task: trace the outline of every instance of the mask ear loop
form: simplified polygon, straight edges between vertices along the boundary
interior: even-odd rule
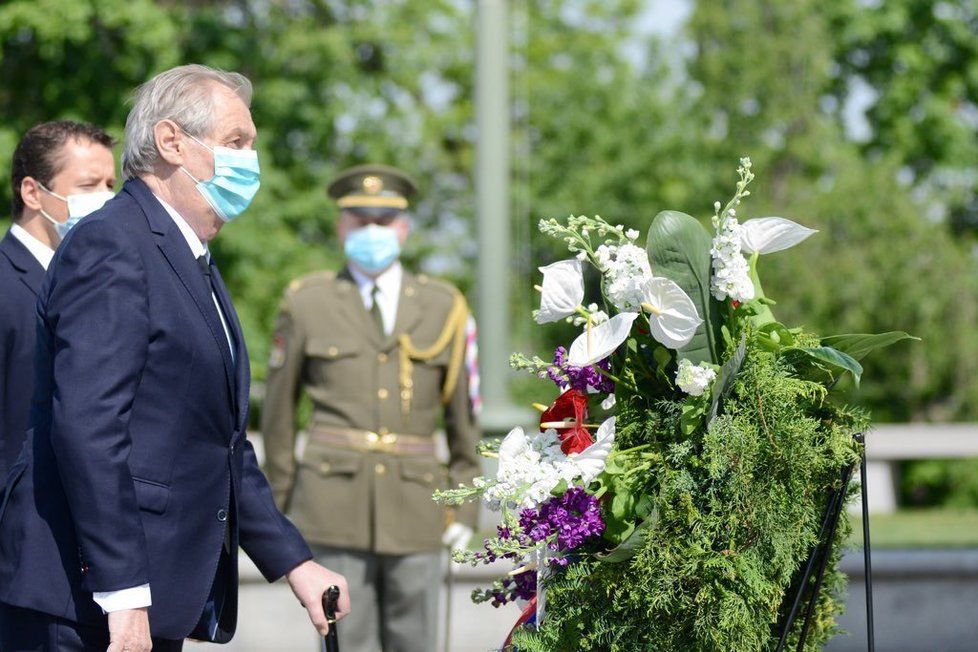
[[[39,181],[36,181],[37,185],[45,192],[63,201],[67,204],[67,198],[47,188],[44,184]],[[42,208],[39,209],[42,216],[52,224],[56,229],[60,226],[63,226],[63,223],[58,221],[49,214]]]

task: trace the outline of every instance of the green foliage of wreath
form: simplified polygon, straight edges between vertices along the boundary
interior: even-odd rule
[[[652,463],[646,471],[628,476],[632,494],[653,496],[659,520],[647,530],[635,556],[616,564],[585,557],[548,580],[546,617],[539,632],[527,627],[515,633],[512,643],[521,652],[584,650],[622,652],[772,651],[777,643],[785,599],[793,578],[816,541],[830,490],[841,485],[842,470],[858,459],[859,446],[853,437],[868,426],[867,414],[830,402],[824,385],[800,378],[789,358],[766,349],[755,335],[748,335],[745,359],[719,414],[708,426],[683,435],[683,402],[619,393],[617,450],[646,445],[644,458]],[[848,523],[842,518],[805,649],[817,650],[836,632],[834,618],[844,607],[839,597],[846,583],[837,566],[839,543],[848,536]],[[816,345],[817,339],[802,335],[798,343]]]

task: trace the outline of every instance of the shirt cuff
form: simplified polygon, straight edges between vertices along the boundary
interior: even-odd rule
[[[139,586],[115,591],[93,593],[93,600],[102,608],[103,612],[108,613],[121,610],[148,607],[152,604],[150,589],[150,585],[147,583]]]

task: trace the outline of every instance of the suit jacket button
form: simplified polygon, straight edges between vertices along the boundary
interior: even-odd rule
[[[218,510],[217,515],[217,519],[222,522],[226,521],[228,517],[228,514],[227,510],[222,508]]]

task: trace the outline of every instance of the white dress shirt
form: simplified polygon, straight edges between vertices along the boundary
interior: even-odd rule
[[[36,238],[20,225],[15,223],[10,228],[11,235],[23,244],[45,270],[47,270],[54,255],[55,251],[50,247]]]
[[[150,586],[148,583],[139,586],[115,591],[93,593],[93,599],[106,613],[126,609],[133,609],[147,607],[152,604]],[[209,261],[210,257],[207,248],[189,225],[175,209],[162,199],[157,196],[158,200],[176,224],[191,250],[195,259],[204,254]],[[234,360],[234,348],[227,322],[216,296],[212,291],[211,296],[222,324],[232,358]]]
[[[374,287],[377,286],[379,306],[386,336],[392,333],[395,324],[403,275],[403,271],[400,263],[396,261],[393,265],[383,272],[374,280],[351,265],[348,267],[359,289],[364,305],[368,312],[372,309]]]
[[[194,258],[196,259],[203,255],[210,261],[210,255],[206,245],[202,243],[197,235],[186,221],[176,210],[161,198],[156,197],[161,204],[176,224],[184,237],[192,252]],[[212,291],[211,295],[225,333],[232,359],[234,359],[234,348],[227,322],[216,296]]]

